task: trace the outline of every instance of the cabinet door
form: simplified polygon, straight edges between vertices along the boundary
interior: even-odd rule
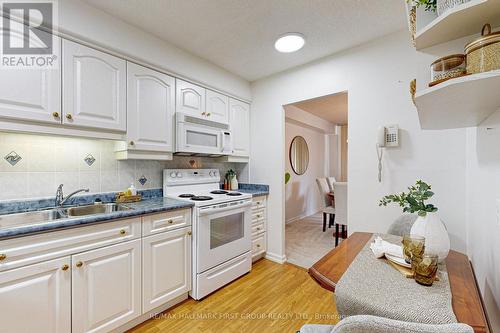
[[[233,138],[233,155],[240,156],[249,156],[250,144],[250,108],[249,104],[232,99],[230,99],[230,122],[231,134]]]
[[[191,227],[163,233],[143,238],[143,309],[145,312],[153,309],[191,290]]]
[[[0,69],[0,118],[6,118],[16,120],[31,121],[57,124],[61,124],[61,93],[60,64],[57,68],[51,69]],[[59,61],[61,39],[55,37],[54,52],[58,56],[57,60]],[[21,38],[22,34],[12,36]]]
[[[32,332],[43,333],[60,333],[71,332],[71,285],[70,258],[66,257],[18,268],[0,273],[0,332],[5,333],[16,332],[28,333]]]
[[[226,96],[210,90],[206,90],[206,112],[207,119],[218,122],[227,124],[229,120],[229,98]]]
[[[126,131],[126,61],[108,54],[67,40],[63,40],[63,124],[116,131]]]
[[[206,114],[205,93],[206,95],[205,89],[196,85],[177,79],[176,82],[176,112],[182,112],[197,118],[207,119]]]
[[[86,252],[72,256],[72,333],[89,332],[107,332],[120,326],[135,318],[141,314],[141,239],[131,241]]]
[[[173,151],[173,113],[175,106],[175,79],[167,75],[129,62],[127,65],[128,89],[127,98],[127,135],[129,143],[129,149],[171,152]]]

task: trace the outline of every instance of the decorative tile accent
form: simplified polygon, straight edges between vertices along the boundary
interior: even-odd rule
[[[88,154],[84,159],[84,161],[88,164],[86,165],[91,166],[96,160],[93,156],[92,154]]]
[[[17,164],[17,163],[23,158],[14,151],[12,151],[3,158],[13,166]]]
[[[144,186],[147,181],[147,179],[143,174],[138,180],[140,184]]]

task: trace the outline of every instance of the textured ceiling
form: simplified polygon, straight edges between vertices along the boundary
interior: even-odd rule
[[[348,92],[343,92],[304,101],[292,104],[302,110],[313,114],[332,123],[340,125],[347,124],[348,118]]]
[[[404,13],[404,1],[400,0],[158,0],[82,0],[85,2],[181,48],[208,60],[250,81],[258,79],[314,60],[402,29],[406,26],[406,17]],[[274,40],[285,32],[300,32],[306,36],[306,44],[300,51],[290,54],[281,54],[274,49]]]

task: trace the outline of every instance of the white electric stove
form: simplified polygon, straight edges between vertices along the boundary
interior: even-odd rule
[[[192,202],[195,206],[193,210],[193,282],[191,296],[195,299],[200,299],[251,270],[251,195],[234,191],[228,191],[220,190],[220,172],[216,169],[165,169],[163,173],[163,192],[165,197]]]

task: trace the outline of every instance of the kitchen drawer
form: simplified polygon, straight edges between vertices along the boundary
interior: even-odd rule
[[[262,209],[258,210],[252,211],[252,224],[255,224],[264,222],[266,217],[266,213],[264,209]]]
[[[252,207],[253,211],[254,210],[260,209],[266,207],[266,196],[261,196],[253,198]]]
[[[262,234],[252,240],[252,257],[254,257],[263,253],[266,252],[266,233],[262,233]]]
[[[6,256],[5,260],[0,261],[0,271],[4,271],[10,269],[59,257],[109,245],[134,239],[141,237],[141,218],[139,217],[97,224],[89,226],[51,232],[30,236],[22,237],[0,241],[0,253]]]
[[[143,217],[143,236],[146,236],[176,229],[192,225],[191,224],[191,209],[180,209],[178,210],[169,211],[161,213],[148,215]]]
[[[265,224],[264,222],[260,222],[262,223],[254,224],[252,226],[252,237],[255,238],[255,236],[265,231]]]

